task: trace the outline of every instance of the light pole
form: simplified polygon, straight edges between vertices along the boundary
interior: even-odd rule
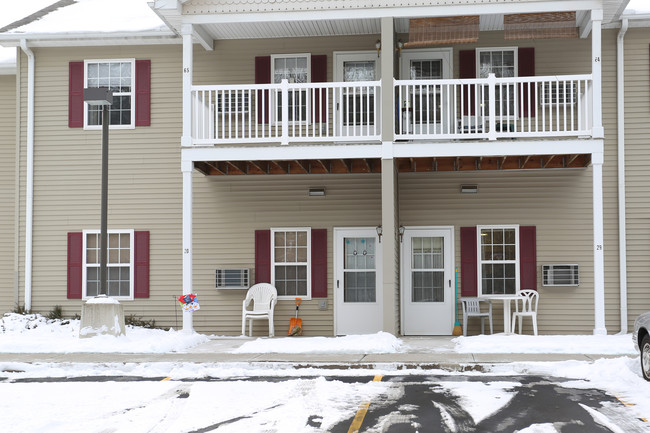
[[[108,138],[110,121],[109,116],[109,108],[113,101],[113,93],[108,87],[101,87],[97,88],[84,88],[84,101],[90,105],[102,107],[102,153],[101,176],[101,207],[100,230],[100,282],[98,294],[108,296],[107,264],[107,251],[108,247],[107,220],[108,192],[108,146],[109,142]]]

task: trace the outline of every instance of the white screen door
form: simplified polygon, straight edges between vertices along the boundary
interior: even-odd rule
[[[375,333],[382,330],[382,302],[381,247],[375,228],[354,228],[352,229],[334,229],[335,239],[334,253],[335,269],[335,313],[336,335],[342,335]]]
[[[404,233],[402,249],[402,292],[403,314],[403,331],[405,335],[451,335],[455,321],[455,285],[453,272],[452,245],[453,228],[407,228]]]
[[[354,83],[376,81],[380,78],[379,59],[376,52],[334,52],[334,82],[352,83],[349,87],[336,88],[334,95],[336,107],[335,127],[338,135],[361,137],[371,135],[377,135],[379,131],[379,108],[380,98],[374,87],[366,86],[355,86]]]
[[[444,134],[454,132],[456,115],[451,109],[454,98],[451,87],[443,85],[417,85],[411,88],[407,103],[409,108],[406,112],[407,118],[403,119],[404,128],[410,133],[429,133]],[[426,50],[404,50],[401,55],[400,78],[404,80],[439,80],[452,78],[451,51],[447,49],[428,49]]]

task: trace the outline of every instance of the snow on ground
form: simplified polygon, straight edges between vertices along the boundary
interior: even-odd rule
[[[172,378],[167,381],[88,382],[22,383],[0,381],[0,413],[12,413],[12,418],[0,422],[0,431],[47,432],[95,432],[99,421],[117,432],[144,431],[186,431],[232,419],[239,420],[231,426],[225,425],[217,431],[256,431],[263,425],[284,432],[323,431],[319,429],[305,430],[305,414],[321,413],[319,421],[322,428],[333,425],[356,410],[360,401],[371,401],[381,395],[396,391],[385,382],[360,383],[353,386],[339,381],[325,380],[322,376],[397,375],[411,374],[456,375],[461,373],[439,370],[398,370],[395,365],[378,365],[373,369],[324,370],[316,368],[295,369],[288,363],[269,363],[262,366],[243,362],[233,363],[145,362],[63,363],[0,362],[0,376],[12,380],[49,377],[58,378],[105,376],[136,376],[152,378]],[[530,374],[570,379],[561,384],[570,388],[602,389],[631,405],[629,410],[635,417],[650,419],[650,383],[643,380],[630,335],[529,336],[497,334],[454,338],[440,352],[485,353],[580,353],[623,355],[589,362],[580,361],[503,363],[487,367],[487,373],[467,372],[461,374],[509,377],[512,382],[500,380],[483,382],[447,381],[439,385],[462,400],[464,409],[478,422],[509,402],[520,375]],[[126,336],[105,336],[79,339],[79,320],[49,320],[39,315],[6,314],[0,321],[0,353],[149,353],[188,352],[211,340],[241,338],[242,343],[238,349],[223,349],[238,353],[394,353],[422,350],[422,346],[410,347],[408,341],[383,332],[371,335],[338,337],[249,338],[208,336],[172,330],[168,331],[128,327]],[[230,381],[182,382],[188,379],[213,378],[233,379],[262,376],[289,377],[296,378],[282,381]],[[554,426],[541,424],[528,427],[527,432],[556,432]],[[175,416],[191,407],[191,417]],[[437,348],[425,348],[425,352],[435,352]],[[74,410],[73,417],[61,415]],[[189,397],[179,399],[186,391]],[[309,395],[309,399],[294,397]]]
[[[23,315],[11,313],[5,315],[0,321],[0,353],[151,353],[179,352],[210,340],[207,336],[194,333],[189,335],[181,331],[155,329],[127,326],[126,336],[115,337],[108,335],[97,336],[92,338],[79,338],[80,320],[49,320],[38,314]]]

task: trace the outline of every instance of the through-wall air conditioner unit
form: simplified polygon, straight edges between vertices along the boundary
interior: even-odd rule
[[[542,286],[579,286],[579,266],[576,264],[555,264],[553,265],[542,265]]]
[[[216,289],[248,289],[250,280],[250,268],[230,268],[228,269],[216,269],[216,274],[215,285]]]

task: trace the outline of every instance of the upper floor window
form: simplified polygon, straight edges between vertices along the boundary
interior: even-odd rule
[[[271,55],[271,82],[277,84],[286,79],[291,84],[297,83],[302,84],[311,82],[311,54],[288,54],[284,55]],[[291,90],[288,94],[288,121],[295,122],[305,123],[309,121],[310,93],[306,90]],[[282,121],[282,95],[278,93],[276,101],[273,105],[275,108],[273,111],[274,121]]]
[[[311,228],[277,228],[271,230],[271,250],[272,254],[271,261],[271,280],[278,292],[279,299],[294,299],[295,297],[310,298],[311,294]]]
[[[107,87],[113,91],[113,103],[109,109],[110,125],[114,128],[135,128],[135,59],[123,59],[121,60],[85,60],[85,87]],[[101,116],[102,106],[91,106],[87,104],[84,116],[84,127],[99,127],[102,123]]]
[[[519,285],[519,226],[478,226],[478,271],[479,295],[511,295],[517,292]]]
[[[517,63],[517,48],[482,48],[476,50],[478,71],[477,72],[477,77],[482,78],[487,78],[489,74],[493,74],[498,78],[509,78],[518,76]],[[516,88],[514,84],[497,85],[496,96],[496,111],[495,115],[499,116],[516,117]],[[487,92],[483,95],[485,114],[489,114],[487,99],[488,97]]]

